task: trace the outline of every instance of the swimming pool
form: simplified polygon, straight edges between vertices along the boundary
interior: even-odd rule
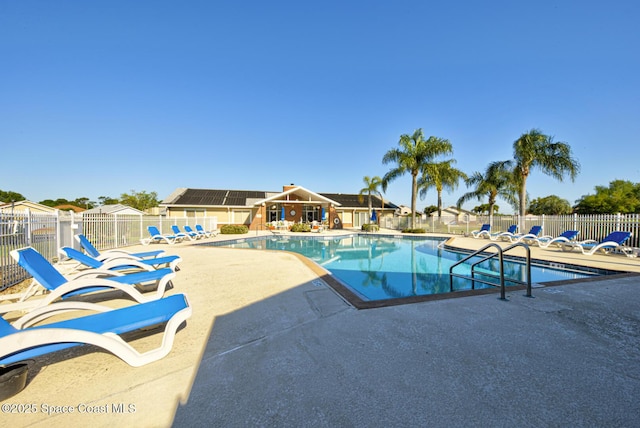
[[[326,269],[360,299],[367,301],[380,301],[450,293],[450,283],[449,268],[468,254],[443,248],[444,238],[435,238],[354,234],[353,235],[326,237],[284,236],[245,238],[232,241],[203,244],[235,248],[245,248],[267,250],[283,250],[298,253],[312,260]],[[599,271],[580,271],[573,269],[558,269],[550,264],[542,265],[532,263],[531,269],[532,283],[539,283],[587,278],[603,274]],[[526,281],[526,271],[524,263],[505,258],[505,285],[510,288],[518,284],[514,281]],[[453,278],[453,291],[466,291],[472,288],[471,281],[463,278]],[[498,271],[498,260],[493,259],[479,265],[479,272],[494,273]],[[455,273],[470,274],[470,265],[466,263],[456,268]],[[475,289],[496,288],[490,285],[475,282]],[[479,259],[473,258],[469,263]]]

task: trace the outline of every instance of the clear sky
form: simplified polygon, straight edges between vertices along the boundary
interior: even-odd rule
[[[558,182],[534,170],[527,183],[531,199],[555,194],[572,202],[617,178],[640,183],[640,2],[634,1],[424,1],[418,0],[370,1],[127,1],[5,0],[0,5],[0,190],[19,192],[30,200],[116,197],[131,191],[155,191],[162,200],[178,187],[277,191],[291,182],[317,192],[359,193],[365,176],[383,176],[392,167],[381,163],[384,153],[397,146],[400,135],[422,128],[425,134],[451,140],[458,168],[468,173],[484,170],[490,161],[512,159],[512,142],[533,127],[570,144],[583,169],[575,182]],[[384,196],[397,204],[410,205],[411,181],[408,174],[391,183]],[[443,194],[445,206],[453,204],[467,189],[462,182],[455,192]],[[436,191],[430,191],[417,207],[436,204]],[[503,201],[501,212],[512,211]]]

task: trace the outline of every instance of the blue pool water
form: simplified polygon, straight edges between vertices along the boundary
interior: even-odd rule
[[[449,268],[468,254],[442,249],[443,239],[429,238],[418,239],[375,235],[350,235],[342,237],[306,237],[288,236],[245,238],[228,243],[222,242],[207,244],[226,247],[271,250],[284,250],[299,253],[324,267],[363,300],[382,300],[445,293],[450,292]],[[596,273],[553,268],[548,266],[531,265],[532,282],[537,283],[585,278],[595,275]],[[516,284],[513,280],[526,281],[525,265],[516,261],[505,261],[505,282],[508,287]],[[454,291],[471,290],[471,281],[461,278],[454,278]],[[498,271],[498,261],[493,259],[479,265],[480,271],[494,273]],[[454,272],[462,274],[470,274],[470,264],[465,263],[457,267]],[[492,286],[476,282],[474,287],[478,289]],[[471,259],[469,263],[480,259]]]

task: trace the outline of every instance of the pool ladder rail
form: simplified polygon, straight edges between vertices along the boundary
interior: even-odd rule
[[[508,281],[526,285],[526,297],[532,297],[531,270],[531,254],[529,246],[522,242],[517,242],[503,249],[498,243],[491,243],[474,252],[452,265],[449,270],[450,280],[450,291],[453,292],[453,278],[455,277],[471,279],[472,283],[472,289],[475,289],[475,281],[493,286],[497,286],[494,282],[476,278],[475,273],[476,266],[483,262],[498,256],[499,262],[499,275],[495,275],[487,273],[482,273],[483,276],[500,279],[500,300],[506,300],[506,291],[504,275],[504,258],[503,254],[517,247],[524,247],[526,251],[526,281],[522,281],[514,279]],[[490,254],[475,262],[471,266],[471,276],[453,273],[455,267],[478,255],[482,255],[485,251],[491,247],[496,248],[497,252]]]

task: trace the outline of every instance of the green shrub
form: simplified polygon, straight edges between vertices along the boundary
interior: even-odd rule
[[[309,224],[301,223],[294,223],[291,227],[290,231],[293,232],[310,232],[311,228]]]
[[[223,234],[244,234],[248,233],[249,229],[246,225],[223,225],[220,229],[220,233]]]
[[[426,230],[423,228],[416,228],[410,229],[412,228],[402,229],[402,233],[426,233]]]
[[[375,232],[379,231],[379,226],[376,224],[363,224],[361,228],[362,231],[371,232]]]

